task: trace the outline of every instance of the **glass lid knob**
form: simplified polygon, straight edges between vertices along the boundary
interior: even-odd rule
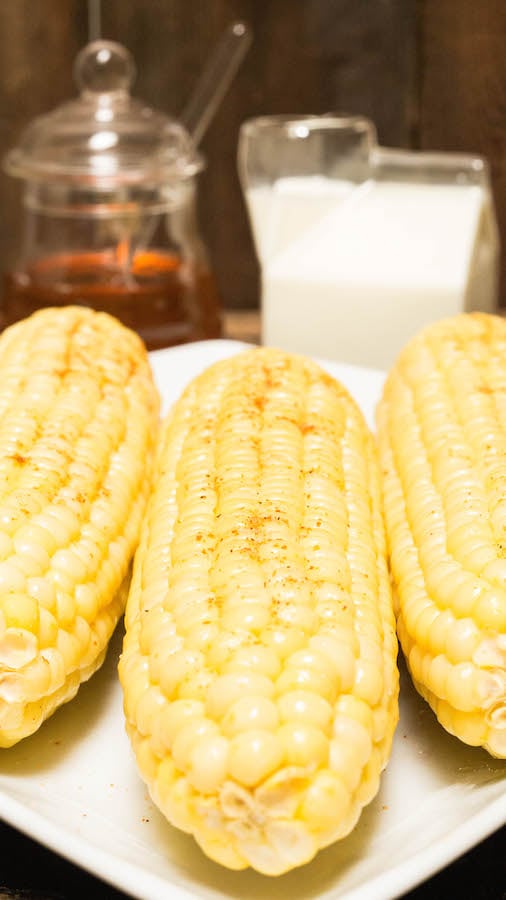
[[[115,42],[103,40],[96,40],[83,48],[78,55],[75,62],[75,80],[81,91],[85,93],[101,94],[106,93],[129,92],[135,77],[135,65],[131,54],[126,48]]]
[[[80,95],[32,121],[21,135],[18,145],[12,149],[5,159],[4,166],[10,174],[27,179],[50,180],[62,179],[69,183],[84,183],[105,185],[160,184],[191,177],[203,168],[203,162],[184,126],[175,119],[149,107],[133,97],[130,91],[136,72],[134,61],[129,51],[118,43],[106,40],[97,40],[82,48],[75,61],[74,72]]]

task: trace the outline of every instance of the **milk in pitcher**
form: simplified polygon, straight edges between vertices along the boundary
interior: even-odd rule
[[[262,343],[319,357],[384,369],[390,367],[405,342],[429,322],[467,310],[494,311],[496,306],[498,244],[493,208],[483,161],[465,157],[455,157],[455,166],[449,165],[447,154],[430,155],[381,150],[371,163],[370,176],[358,181],[318,174],[281,175],[269,183],[247,182],[245,193],[261,269]],[[408,156],[407,178],[401,166]]]

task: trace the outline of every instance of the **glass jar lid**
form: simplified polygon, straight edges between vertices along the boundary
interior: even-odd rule
[[[60,180],[105,186],[147,183],[153,184],[192,176],[203,167],[203,159],[196,150],[188,133],[181,123],[161,112],[156,111],[131,97],[130,89],[135,76],[135,66],[132,56],[126,48],[114,42],[98,40],[86,45],[77,56],[75,64],[75,79],[80,91],[80,96],[33,120],[22,134],[18,146],[9,152],[4,161],[4,167],[9,174],[31,180]]]

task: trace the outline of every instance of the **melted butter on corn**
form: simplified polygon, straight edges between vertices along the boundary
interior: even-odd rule
[[[108,641],[122,611],[126,597],[125,583],[147,497],[158,410],[158,400],[142,341],[111,317],[78,307],[44,310],[6,330],[0,338],[0,746],[9,746],[34,731],[60,704],[68,700],[103,661]]]
[[[506,758],[506,322],[498,317],[469,313],[432,325],[406,347],[389,377],[378,413],[379,442],[384,478],[384,498],[392,567],[398,599],[398,633],[415,685],[434,710],[443,726],[468,744],[484,746],[493,755]]]
[[[154,489],[145,519],[126,611],[126,634],[120,668],[127,724],[140,769],[156,803],[174,825],[193,834],[208,856],[231,868],[251,867],[276,875],[310,860],[316,851],[348,833],[378,789],[380,773],[387,760],[397,717],[396,643],[379,495],[379,476],[373,441],[356,406],[344,389],[310,361],[278,351],[256,349],[217,364],[193,382],[173,408],[162,431]]]

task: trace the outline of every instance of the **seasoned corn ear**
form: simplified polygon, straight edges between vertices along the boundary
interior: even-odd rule
[[[431,706],[443,726],[466,743],[485,747],[493,756],[506,757],[506,321],[484,314],[464,314],[429,326],[404,349],[389,376],[378,411],[378,435],[383,473],[385,512],[396,593],[398,634],[415,686]]]
[[[158,400],[144,346],[138,337],[109,316],[76,307],[43,310],[6,330],[0,338],[0,746],[7,747],[30,734],[61,704],[69,700],[103,661],[109,638],[123,610],[129,564],[135,548],[149,488],[158,417]]]
[[[274,876],[310,860],[319,849],[346,835],[377,791],[380,773],[387,761],[398,713],[397,649],[380,500],[379,474],[374,443],[357,407],[343,387],[308,360],[270,349],[254,349],[215,364],[189,386],[163,426],[153,492],[143,526],[126,612],[126,633],[120,667],[127,727],[143,777],[155,801],[172,824],[192,834],[209,857],[235,870],[249,866]]]

